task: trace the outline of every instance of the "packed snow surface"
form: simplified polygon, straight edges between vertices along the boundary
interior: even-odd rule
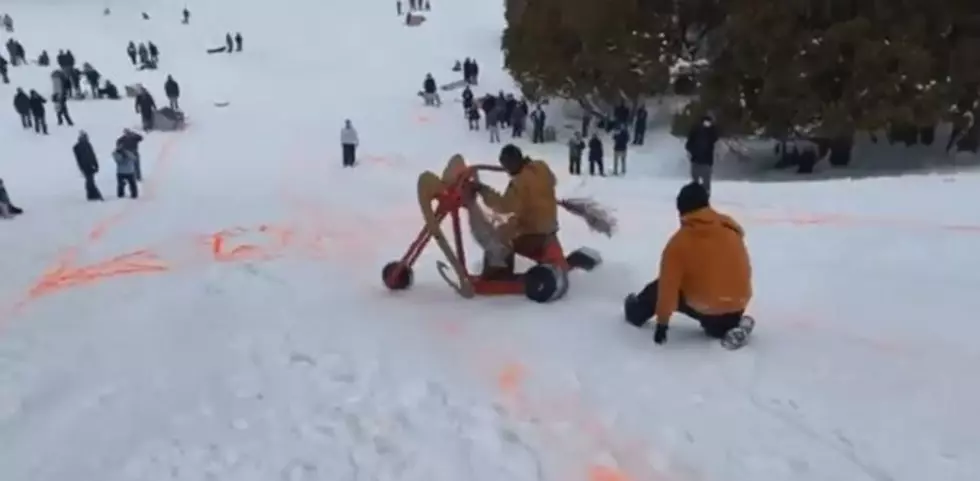
[[[130,100],[72,102],[76,128],[57,127],[49,104],[50,137],[22,131],[13,111],[0,116],[0,174],[26,215],[0,223],[0,302],[0,479],[7,481],[362,481],[373,480],[438,481],[974,481],[980,478],[980,385],[976,378],[980,273],[979,176],[967,174],[806,183],[716,182],[713,203],[744,224],[754,264],[756,330],[751,345],[732,353],[703,338],[696,324],[677,315],[665,346],[621,321],[621,299],[655,277],[660,250],[677,224],[674,196],[685,177],[681,143],[652,130],[645,147],[631,153],[629,178],[570,178],[561,145],[518,144],[555,167],[563,196],[591,195],[616,210],[622,229],[612,240],[593,235],[575,219],[563,216],[562,241],[568,249],[586,244],[602,251],[606,263],[593,273],[573,275],[567,299],[541,306],[519,298],[461,300],[437,278],[434,248],[420,260],[413,289],[390,294],[379,279],[382,264],[401,256],[421,226],[414,181],[423,169],[439,171],[454,152],[474,163],[495,161],[499,146],[486,143],[485,132],[469,132],[450,93],[441,109],[426,109],[415,94],[428,71],[441,83],[457,79],[451,63],[468,55],[481,61],[480,93],[514,87],[500,67],[501,1],[436,0],[424,26],[407,29],[390,0],[249,2],[190,1],[191,25],[179,25],[181,4],[173,2],[111,2],[112,15],[102,16],[102,2],[4,2],[30,58],[68,48],[120,86],[142,81],[163,104],[162,82],[168,72],[181,82],[190,128],[179,134],[150,133],[142,147],[145,176],[141,200],[116,199],[110,151],[121,130],[139,123]],[[89,132],[104,167],[97,178],[108,202],[89,205],[70,151],[79,127]],[[153,40],[161,49],[161,70],[136,73],[124,53],[127,41]],[[20,86],[51,94],[48,68],[12,67],[10,85],[0,85],[4,99]],[[360,166],[341,169],[338,131],[347,117],[361,133]],[[230,31],[245,34],[245,52],[232,55],[206,55]]]

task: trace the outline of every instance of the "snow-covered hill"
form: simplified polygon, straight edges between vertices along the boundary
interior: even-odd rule
[[[621,298],[654,277],[660,250],[677,223],[673,197],[684,180],[680,143],[665,134],[649,133],[646,147],[630,156],[630,178],[571,178],[562,146],[520,146],[554,165],[563,195],[589,194],[617,209],[622,231],[612,239],[595,237],[572,218],[562,218],[565,246],[589,245],[602,251],[607,262],[596,272],[573,276],[568,298],[541,306],[518,298],[460,300],[438,278],[427,253],[408,292],[390,294],[380,283],[380,266],[401,254],[420,226],[414,179],[424,169],[439,170],[453,152],[476,162],[494,162],[499,146],[466,129],[458,103],[427,110],[414,94],[427,71],[448,82],[453,61],[470,55],[481,61],[481,92],[514,88],[499,64],[500,1],[438,0],[423,27],[406,28],[390,0],[338,3],[298,0],[274,3],[190,0],[191,24],[182,26],[177,2],[111,2],[112,16],[102,16],[103,3],[4,2],[30,57],[68,47],[120,86],[142,81],[159,99],[167,73],[180,80],[191,127],[180,134],[151,133],[144,143],[144,197],[117,201],[109,152],[122,129],[139,123],[129,100],[72,102],[76,128],[52,127],[48,138],[22,130],[12,111],[0,116],[0,174],[26,215],[0,224],[0,479],[7,481],[308,481],[319,480],[492,481],[549,480],[628,481],[974,481],[980,474],[980,389],[976,382],[980,268],[980,214],[973,204],[980,178],[969,174],[793,184],[717,182],[714,204],[745,224],[754,263],[756,333],[750,346],[732,353],[702,338],[696,324],[677,318],[666,346],[621,322]],[[70,150],[79,129],[88,130],[104,167],[97,180],[110,201],[88,205]],[[127,41],[153,40],[162,49],[159,72],[135,72],[124,53]],[[348,117],[361,132],[361,166],[341,169],[338,130]],[[49,93],[48,69],[11,68],[11,83],[0,88],[9,99],[18,85]],[[208,56],[205,51],[236,30],[245,34],[244,53]]]

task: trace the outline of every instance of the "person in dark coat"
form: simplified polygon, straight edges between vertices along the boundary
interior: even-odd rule
[[[496,107],[496,98],[492,95],[488,94],[481,98],[481,109],[484,113],[485,123],[486,128],[490,128],[490,114]]]
[[[0,78],[4,84],[9,84],[8,69],[8,61],[4,57],[0,56]]]
[[[104,87],[98,91],[102,97],[112,100],[119,100],[120,96],[117,88],[111,81],[107,80]]]
[[[600,176],[604,176],[603,146],[602,142],[599,138],[597,133],[594,132],[588,144],[589,170],[590,175],[595,175],[597,169]]]
[[[236,34],[234,38],[236,48],[236,52],[241,52],[243,48],[243,37],[241,33],[240,32],[236,32]]]
[[[67,95],[63,93],[63,94],[51,96],[54,103],[56,113],[57,125],[63,125],[67,123],[69,127],[74,125],[73,120],[71,119],[67,104]]]
[[[628,126],[628,123],[630,111],[625,103],[621,102],[616,108],[615,106],[613,113],[615,124],[608,126],[608,130],[624,127]]]
[[[156,110],[156,105],[152,96],[145,88],[141,88],[135,99],[135,111],[141,116],[142,124],[144,131],[149,131],[153,129],[154,125],[154,114]]]
[[[640,105],[636,112],[634,123],[633,145],[643,145],[645,136],[645,132],[647,128],[648,112],[644,105]]]
[[[87,201],[103,201],[104,199],[101,192],[96,183],[95,176],[99,170],[99,166],[96,155],[87,135],[86,131],[80,131],[77,141],[73,148],[74,155],[79,169],[85,180],[85,188]]]
[[[627,150],[630,138],[628,127],[624,125],[617,130],[613,136],[613,160],[614,164],[613,169],[613,175],[626,174],[626,158]]]
[[[70,67],[68,72],[73,94],[77,97],[84,97],[81,86],[82,74],[81,70],[75,67]]]
[[[473,104],[474,102],[474,95],[472,91],[469,86],[466,86],[462,92],[461,96],[463,107],[464,113],[464,117],[468,116],[468,112]]]
[[[480,110],[474,102],[470,107],[467,112],[467,117],[468,121],[469,129],[473,131],[479,131]]]
[[[175,110],[180,110],[178,99],[180,95],[180,91],[179,84],[174,80],[172,76],[168,75],[164,87],[165,93],[169,101],[170,107]]]
[[[147,44],[149,56],[150,60],[154,63],[157,63],[159,59],[159,50],[157,46],[150,40]]]
[[[532,143],[544,143],[544,134],[546,115],[539,105],[530,116],[532,123]]]
[[[183,20],[182,19],[182,24],[189,24],[189,22],[191,14],[189,10],[185,7],[182,12]]]
[[[35,132],[41,134],[48,135],[48,128],[46,122],[46,112],[45,105],[47,102],[35,89],[30,91],[29,101],[30,111],[32,115],[34,124]]]
[[[438,91],[436,82],[431,73],[426,75],[423,84],[423,96],[425,103],[425,105],[430,106],[438,105],[437,99],[438,97]]]
[[[686,150],[690,156],[691,168],[691,182],[700,183],[710,194],[711,181],[715,152],[715,146],[719,138],[718,130],[710,116],[704,116],[699,123],[695,124],[689,131],[685,145]]]
[[[134,66],[137,65],[137,50],[136,46],[134,42],[130,41],[127,46],[126,52],[128,57],[130,58],[131,62]]]
[[[101,79],[101,74],[90,65],[91,64],[85,63],[82,70],[86,80],[92,92],[94,98],[101,98],[101,93],[99,87],[99,83]]]
[[[137,52],[139,59],[139,63],[144,65],[150,63],[149,53],[148,49],[145,44],[141,42],[137,48]]]
[[[228,53],[230,54],[234,52],[234,47],[233,38],[231,34],[227,32],[225,39],[226,46],[227,52]]]
[[[32,127],[31,112],[31,106],[30,99],[26,93],[24,92],[22,88],[18,88],[14,98],[13,104],[16,112],[20,116],[23,129],[29,129]]]

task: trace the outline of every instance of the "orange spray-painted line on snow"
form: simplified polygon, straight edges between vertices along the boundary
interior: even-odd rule
[[[118,256],[108,260],[85,266],[76,267],[69,264],[63,264],[55,270],[44,275],[27,294],[27,298],[32,301],[55,292],[113,277],[136,274],[155,273],[167,271],[169,267],[152,252],[147,250],[140,250]]]

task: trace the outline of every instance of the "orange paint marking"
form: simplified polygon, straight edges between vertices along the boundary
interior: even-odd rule
[[[588,476],[589,481],[633,481],[628,475],[617,469],[606,466],[598,465],[589,467],[588,471],[589,475]]]
[[[260,246],[252,244],[243,244],[235,246],[229,246],[227,240],[230,238],[238,237],[249,232],[249,230],[239,227],[231,229],[227,229],[211,234],[208,238],[208,242],[210,246],[212,255],[215,261],[220,262],[232,262],[254,260],[264,260],[272,258],[276,256]]]
[[[67,289],[93,283],[108,278],[129,275],[164,272],[170,269],[156,254],[147,250],[139,250],[133,252],[117,256],[107,260],[84,266],[75,266],[73,261],[64,261],[56,268],[48,272],[28,291],[27,298],[32,301],[44,296]]]
[[[518,363],[508,363],[501,371],[498,375],[497,380],[498,388],[507,395],[515,395],[519,393],[523,381],[525,377],[525,370],[524,366]]]

